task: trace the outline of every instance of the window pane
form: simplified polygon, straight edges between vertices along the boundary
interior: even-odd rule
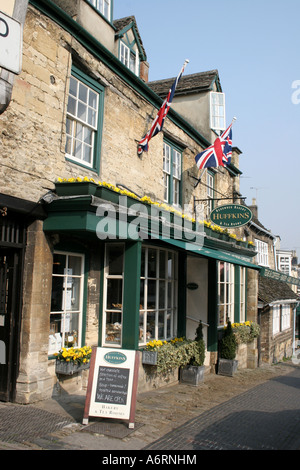
[[[123,271],[123,256],[124,250],[123,246],[109,246],[108,248],[107,246],[108,254],[108,271],[109,275],[122,275]]]
[[[118,309],[118,310],[122,309],[122,294],[123,280],[121,279],[108,279],[107,282],[107,309],[111,310],[114,309]]]
[[[63,311],[64,307],[63,306],[63,290],[64,278],[62,277],[53,277],[52,284],[51,306],[51,311],[56,312]]]
[[[155,309],[156,305],[156,281],[154,280],[149,280],[148,283],[148,289],[147,304],[147,308],[150,309]]]
[[[155,278],[156,276],[156,250],[149,249],[148,252],[148,277],[151,278]]]

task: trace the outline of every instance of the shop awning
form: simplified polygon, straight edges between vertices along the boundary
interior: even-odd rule
[[[164,239],[164,241],[172,245],[194,254],[215,259],[226,262],[239,265],[248,268],[260,270],[261,267],[251,262],[245,257],[236,253],[231,253],[220,250],[207,248],[202,246],[202,247],[192,243],[181,241],[182,240],[168,239],[169,240]]]

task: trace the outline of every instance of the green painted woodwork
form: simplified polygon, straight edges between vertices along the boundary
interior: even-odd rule
[[[125,248],[124,279],[123,308],[122,335],[122,347],[125,349],[138,350],[139,334],[139,316],[140,294],[141,259],[141,252],[142,244],[141,240],[136,242],[130,242],[126,243]]]

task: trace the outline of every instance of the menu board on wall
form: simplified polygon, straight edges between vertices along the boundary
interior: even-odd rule
[[[139,351],[102,348],[94,348],[92,355],[90,367],[88,386],[84,411],[83,424],[88,424],[88,420],[91,416],[95,417],[106,418],[121,419],[129,422],[129,427],[133,429],[134,423],[139,361]]]

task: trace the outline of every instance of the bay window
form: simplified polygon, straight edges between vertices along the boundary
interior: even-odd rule
[[[177,254],[171,251],[152,247],[143,247],[142,252],[141,277],[140,290],[140,330],[139,340],[140,344],[144,344],[153,339],[168,340],[176,335],[177,313]]]
[[[84,256],[75,253],[55,252],[53,258],[52,292],[51,301],[50,323],[49,346],[49,355],[57,352],[63,347],[80,347],[82,339],[83,292],[84,268]]]
[[[105,345],[120,347],[122,346],[122,331],[123,309],[124,262],[124,245],[120,244],[106,244],[105,257],[104,280],[104,303],[103,326],[103,334],[102,343]]]
[[[234,265],[226,262],[218,262],[218,309],[219,317],[218,326],[226,326],[228,319],[230,322],[234,322]]]

